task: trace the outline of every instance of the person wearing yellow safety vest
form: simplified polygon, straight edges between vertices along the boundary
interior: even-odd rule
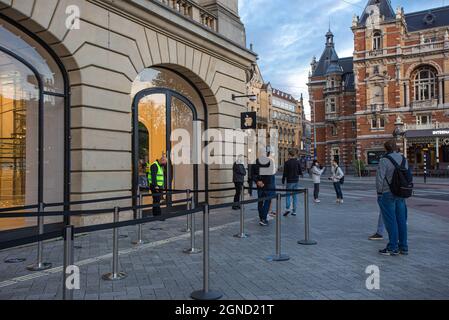
[[[167,164],[167,159],[164,155],[161,158],[150,165],[148,163],[147,168],[148,181],[150,188],[153,195],[153,204],[155,205],[160,204],[161,200],[161,196],[154,194],[159,194],[163,192],[165,187],[165,175],[164,168]],[[161,208],[158,206],[153,207],[153,216],[161,216]]]

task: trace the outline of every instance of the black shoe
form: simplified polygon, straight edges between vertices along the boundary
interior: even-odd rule
[[[259,223],[260,226],[268,226],[268,221],[261,220]]]
[[[408,256],[409,254],[408,249],[407,251],[403,250],[400,250],[399,253],[401,255]]]
[[[294,212],[293,211],[292,216],[297,216],[296,212]]]
[[[369,237],[369,240],[374,241],[379,241],[384,239],[383,236],[377,233]]]
[[[234,206],[233,205],[232,210],[240,210],[240,207],[238,206]]]
[[[386,249],[382,249],[384,250],[379,250],[379,252],[381,255],[388,256],[397,256],[399,255],[399,251],[395,250],[397,251],[393,251]]]
[[[287,217],[290,213],[290,211],[286,211],[283,215],[285,217]]]

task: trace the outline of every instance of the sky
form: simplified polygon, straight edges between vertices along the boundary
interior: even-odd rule
[[[352,56],[353,48],[353,35],[351,30],[352,18],[355,13],[360,16],[369,0],[239,0],[239,13],[246,29],[248,47],[251,42],[255,51],[259,56],[258,63],[265,81],[271,83],[273,87],[292,94],[298,99],[303,93],[306,109],[306,115],[310,115],[310,108],[308,104],[308,92],[307,85],[312,57],[315,56],[319,59],[324,49],[325,41],[325,34],[330,26],[335,36],[334,40],[339,58]],[[449,0],[391,0],[394,11],[399,6],[404,7],[405,13],[424,10],[449,4]]]

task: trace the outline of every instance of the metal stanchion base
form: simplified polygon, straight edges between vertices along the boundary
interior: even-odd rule
[[[147,244],[150,242],[143,240],[135,240],[137,241],[132,241],[132,244],[138,246]]]
[[[223,295],[221,292],[215,291],[210,291],[206,292],[203,290],[199,290],[197,291],[196,291],[191,294],[191,298],[195,300],[217,300],[221,299]]]
[[[8,258],[10,259],[6,259],[5,258],[4,263],[11,264],[21,263],[27,260],[25,259],[27,258]]]
[[[128,275],[124,272],[120,272],[116,274],[112,273],[108,273],[103,275],[102,278],[103,280],[108,281],[116,281],[125,279],[127,276]]]
[[[301,240],[297,242],[298,244],[305,245],[317,245],[317,242],[313,240]]]
[[[250,237],[250,236],[249,234],[241,233],[243,234],[238,234],[234,235],[235,238],[239,238],[242,239]]]
[[[183,253],[188,254],[198,254],[202,253],[202,250],[200,249],[194,248],[191,248],[183,250]]]
[[[286,261],[290,260],[290,257],[287,255],[282,254],[280,255],[276,255],[270,256],[265,259],[268,261],[277,261],[275,262],[282,261]]]
[[[40,271],[47,270],[51,268],[52,268],[52,263],[44,262],[42,263],[37,263],[33,265],[27,267],[27,270],[32,271]]]

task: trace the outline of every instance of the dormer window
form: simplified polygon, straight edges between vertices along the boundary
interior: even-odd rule
[[[381,31],[375,31],[373,35],[373,50],[381,50],[382,48],[382,35]]]

